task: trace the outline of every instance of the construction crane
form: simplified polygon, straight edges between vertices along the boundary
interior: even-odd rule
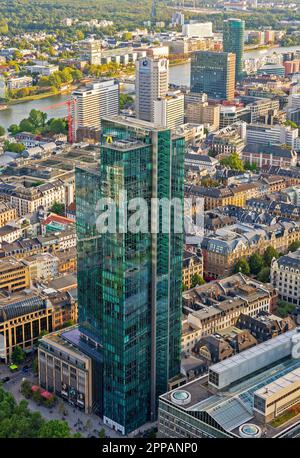
[[[70,99],[51,105],[44,107],[44,110],[49,110],[57,108],[63,106],[67,106],[68,113],[67,117],[68,127],[68,140],[71,145],[74,141],[73,130],[73,124],[72,107],[76,105],[77,101],[75,98],[74,99]]]

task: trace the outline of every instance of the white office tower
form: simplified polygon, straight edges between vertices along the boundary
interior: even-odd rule
[[[154,100],[165,97],[168,91],[169,77],[169,63],[167,58],[154,58],[146,57],[138,60],[136,63],[136,118],[154,123]]]
[[[76,141],[81,141],[84,136],[89,136],[89,132],[93,138],[92,132],[95,132],[95,141],[99,135],[101,124],[101,118],[105,116],[119,115],[119,84],[115,79],[103,80],[105,81],[94,82],[87,86],[76,90],[72,92],[72,102],[73,134],[73,139]]]
[[[92,38],[84,40],[83,40],[78,43],[80,52],[80,56],[81,60],[90,62],[89,63],[89,64],[94,65],[99,65],[101,64],[101,60],[102,46],[101,40],[96,40]]]
[[[213,37],[212,24],[212,22],[200,23],[195,22],[191,22],[189,23],[183,24],[182,29],[182,33],[185,37],[192,38],[190,37],[205,38],[209,38]]]
[[[174,129],[184,124],[184,95],[179,91],[172,92],[168,92],[166,96],[158,99],[154,101],[154,124],[158,126],[167,128]]]

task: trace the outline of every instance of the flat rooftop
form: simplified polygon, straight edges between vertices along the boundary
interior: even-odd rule
[[[239,428],[242,424],[250,422],[255,424],[260,427],[266,437],[275,437],[280,435],[287,427],[300,422],[299,416],[282,425],[275,427],[270,424],[265,424],[254,415],[253,404],[254,406],[254,394],[260,390],[264,391],[269,385],[274,389],[280,386],[284,383],[291,382],[299,379],[300,375],[300,359],[293,359],[290,355],[274,363],[248,375],[248,376],[232,384],[224,390],[213,390],[208,381],[208,376],[205,375],[163,395],[160,398],[170,404],[173,404],[171,394],[178,390],[187,392],[190,396],[190,402],[184,405],[176,405],[177,408],[189,413],[194,418],[195,412],[199,412],[205,413],[231,436],[239,436]],[[229,364],[236,362],[236,357],[247,353],[252,349],[244,351],[241,355],[234,356],[224,361]],[[291,331],[272,339],[274,343],[279,337],[291,338]],[[222,370],[222,363],[211,366],[215,372],[216,367]],[[261,344],[254,348],[260,348]],[[274,345],[274,351],[276,351],[276,345]]]

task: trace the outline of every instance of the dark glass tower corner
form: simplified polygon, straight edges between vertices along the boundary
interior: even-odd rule
[[[151,198],[178,198],[182,207],[182,226],[183,222],[184,138],[174,138],[169,129],[157,129],[150,123],[117,117],[102,119],[102,132],[100,172],[97,176],[83,171],[77,171],[76,191],[77,195],[78,265],[78,297],[80,326],[98,342],[102,359],[101,388],[103,392],[102,414],[105,423],[126,435],[156,417],[158,396],[167,391],[169,379],[180,373],[181,311],[181,284],[183,241],[183,233],[174,233],[174,223],[178,216],[172,208],[167,233],[146,231],[142,232],[120,231],[118,226],[122,219],[122,207],[119,201],[121,191],[127,191],[127,202],[141,196],[148,205],[149,230],[151,222]],[[97,201],[102,198],[109,198],[116,203],[116,219],[117,229],[115,233],[107,232],[99,235],[97,231]],[[156,219],[161,223],[161,211]],[[91,216],[95,209],[96,219]],[[128,220],[132,213],[127,212]]]

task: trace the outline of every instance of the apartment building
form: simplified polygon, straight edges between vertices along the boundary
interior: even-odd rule
[[[9,222],[15,220],[17,217],[17,213],[16,208],[13,207],[5,202],[0,202],[0,227],[6,226],[5,225]]]
[[[28,267],[23,262],[18,260],[14,258],[8,258],[6,259],[0,260],[0,290],[7,291],[5,292],[11,293],[25,289],[30,287],[30,271]]]
[[[10,297],[0,297],[0,337],[2,337],[2,344],[0,347],[0,359],[6,363],[10,361],[15,347],[20,346],[27,353],[31,352],[36,346],[41,333],[46,331],[50,333],[63,327],[65,323],[71,322],[76,323],[77,319],[77,303],[67,291],[62,293],[51,289],[38,293],[27,289],[26,291],[13,293]]]
[[[247,144],[244,149],[242,153],[242,158],[244,162],[248,162],[251,164],[256,164],[259,168],[280,167],[295,167],[298,162],[297,152],[288,146],[282,145],[267,145],[254,143],[252,144]]]
[[[56,277],[59,272],[58,267],[59,261],[57,257],[50,253],[43,253],[39,254],[33,255],[23,258],[23,262],[29,269],[31,281],[48,281]]]
[[[183,256],[183,261],[182,280],[183,284],[187,289],[191,288],[192,281],[194,275],[198,275],[203,277],[203,260],[201,255],[190,251],[185,250]]]
[[[279,297],[283,300],[295,305],[300,305],[300,250],[289,253],[283,256],[278,259],[274,259],[271,266],[271,282],[278,291]]]
[[[18,216],[23,216],[29,213],[36,212],[41,206],[47,211],[52,207],[54,203],[65,203],[65,188],[63,180],[55,180],[35,187],[26,187],[22,185],[16,184],[0,183],[0,198],[7,203],[16,209]]]
[[[261,311],[269,312],[272,308],[275,295],[274,289],[268,286],[263,286],[259,283],[241,274],[236,274],[218,281],[194,288],[188,291],[183,292],[183,310],[185,315],[187,315],[187,321],[190,326],[196,329],[200,330],[200,338],[204,337],[236,325],[241,313],[252,316],[256,316]]]
[[[231,205],[239,206],[244,208],[246,200],[254,195],[257,195],[257,185],[254,183],[248,183],[250,184],[239,185],[234,187],[230,187],[210,188],[201,186],[193,185],[185,185],[185,195],[190,198],[195,199],[195,203],[197,198],[204,198],[204,207],[205,211],[214,209],[220,207]]]
[[[300,239],[300,223],[293,221],[281,221],[271,226],[259,224],[248,224],[236,223],[233,225],[219,229],[208,237],[204,237],[202,244],[202,248],[204,264],[204,275],[210,279],[227,277],[233,273],[236,263],[242,258],[249,258],[252,254],[257,253],[263,255],[268,246],[273,246],[277,251],[285,253],[288,249],[289,245],[293,242]]]

